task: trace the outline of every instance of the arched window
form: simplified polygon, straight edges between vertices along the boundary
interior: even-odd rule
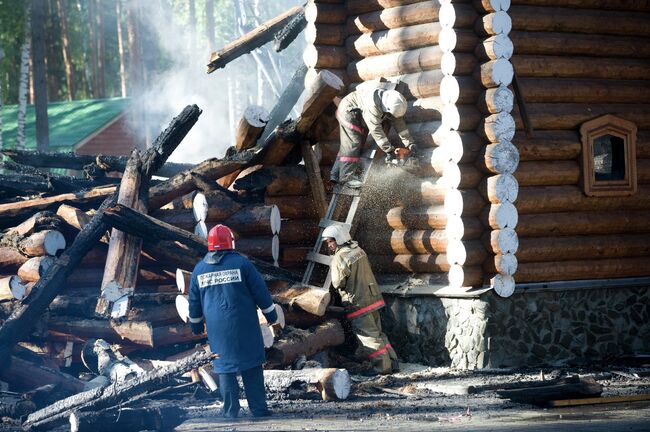
[[[582,174],[585,194],[589,196],[605,196],[628,195],[634,194],[637,188],[636,167],[636,136],[637,128],[635,124],[631,122],[612,115],[607,115],[585,122],[580,128],[582,144]]]

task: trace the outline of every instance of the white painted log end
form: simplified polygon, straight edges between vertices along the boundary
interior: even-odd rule
[[[269,119],[269,113],[264,107],[256,105],[251,105],[246,108],[244,112],[243,116],[250,125],[254,127],[259,128],[264,127],[268,123]]]
[[[192,203],[193,207],[193,213],[195,222],[205,221],[206,220],[209,208],[208,203],[206,197],[203,193],[197,193],[194,198]]]
[[[439,9],[438,18],[440,25],[444,28],[452,28],[456,21],[456,13],[455,8],[452,4],[447,2],[442,4]]]
[[[449,240],[446,250],[446,255],[449,265],[462,265],[465,263],[467,256],[466,250],[461,240]]]
[[[438,44],[440,48],[443,52],[453,51],[456,46],[457,42],[457,38],[456,31],[452,28],[446,27],[441,29],[439,33],[439,37]]]
[[[446,194],[444,200],[444,209],[445,213],[449,216],[459,216],[462,214],[463,206],[463,201],[462,194],[456,189],[450,189]]]
[[[455,104],[448,104],[443,107],[441,114],[442,126],[451,130],[458,130],[460,125],[460,114],[458,109]]]
[[[484,125],[484,131],[486,136],[492,143],[496,143],[506,141],[511,142],[514,137],[516,129],[516,125],[514,119],[510,113],[500,112],[486,117]]]
[[[189,318],[189,301],[187,296],[183,295],[177,295],[175,300],[175,304],[177,312],[178,312],[179,316],[183,322],[187,323]]]
[[[440,97],[443,103],[452,104],[456,103],[458,101],[460,94],[460,88],[458,82],[456,78],[450,75],[447,75],[442,78],[440,85]],[[455,55],[454,57],[454,65],[455,63]]]
[[[191,279],[191,272],[186,271],[182,269],[178,268],[175,275],[177,287],[180,293],[185,295],[189,294],[189,290]]]
[[[505,59],[507,60],[511,58],[514,52],[514,46],[510,37],[503,34],[495,35],[488,38],[483,42],[485,52],[489,58],[494,60],[499,59]]]
[[[495,60],[491,60],[485,63],[482,63],[480,67],[481,71],[481,81],[486,88],[496,87],[500,85],[504,85],[506,86],[511,85],[514,74],[514,70],[512,65],[509,60],[500,58]]]
[[[207,239],[208,235],[208,230],[205,222],[203,221],[198,221],[196,225],[194,230],[194,234],[204,239]]]
[[[279,209],[276,205],[273,205],[271,211],[271,219],[270,223],[271,229],[272,234],[279,234],[281,227],[281,215]]]
[[[490,232],[491,240],[491,244],[494,254],[514,254],[517,252],[519,244],[518,237],[514,229],[506,228],[501,230],[494,230]]]
[[[489,223],[492,228],[497,229],[502,229],[509,228],[513,229],[517,226],[518,220],[518,213],[516,207],[510,202],[504,202],[500,204],[494,204],[489,207]]]
[[[498,272],[503,275],[512,276],[516,273],[518,266],[518,260],[514,254],[509,253],[507,254],[499,254],[495,255],[495,266]]]
[[[44,230],[45,236],[43,242],[43,246],[46,254],[51,256],[55,256],[59,250],[65,250],[66,245],[66,241],[62,233],[58,231],[54,230]]]
[[[488,194],[488,199],[494,204],[507,202],[514,203],[517,199],[519,187],[517,180],[512,174],[499,174],[487,178]]]
[[[272,238],[272,243],[271,247],[272,257],[275,264],[279,261],[280,253],[280,244],[279,237],[276,233]]]
[[[443,185],[449,188],[456,188],[459,186],[461,179],[461,173],[459,168],[457,164],[451,161],[448,161],[443,168],[441,179]]]
[[[501,34],[508,35],[512,29],[512,21],[509,14],[502,10],[487,14],[482,18],[483,22],[483,27],[487,33],[493,35]]]
[[[456,58],[454,54],[449,51],[445,51],[441,57],[440,70],[445,76],[449,76],[453,75],[456,67]]]
[[[15,275],[11,275],[0,279],[0,300],[23,300],[27,294],[27,290],[25,285],[19,276]]]
[[[459,288],[463,287],[464,283],[465,276],[464,275],[464,271],[462,265],[457,264],[453,264],[450,268],[448,275],[448,280],[450,288]]]
[[[324,387],[333,390],[333,396],[338,400],[346,400],[350,394],[351,386],[351,382],[349,374],[346,369],[338,369],[328,377],[329,383],[320,383]],[[329,397],[329,391],[328,394]]]
[[[457,215],[450,215],[446,216],[447,220],[445,228],[445,231],[448,239],[452,240],[456,240],[460,241],[464,234],[464,225],[461,217]],[[449,252],[446,253],[449,254]]]
[[[515,282],[512,276],[498,274],[494,277],[490,279],[491,286],[498,295],[505,298],[510,297],[514,293],[515,287]]]
[[[508,141],[504,141],[499,143],[487,145],[484,158],[486,167],[492,172],[498,174],[513,174],[518,167],[520,159],[518,149]]]
[[[198,368],[198,371],[202,381],[211,392],[215,392],[218,388],[218,386],[214,378],[210,372],[204,367],[206,366],[201,366],[203,367]]]
[[[269,324],[260,324],[261,334],[262,334],[263,342],[265,348],[269,348],[273,345],[274,339],[273,333],[268,325]]]
[[[512,111],[514,104],[514,96],[511,90],[507,87],[501,84],[499,87],[487,89],[485,94],[486,104],[492,113],[506,112],[509,113]]]

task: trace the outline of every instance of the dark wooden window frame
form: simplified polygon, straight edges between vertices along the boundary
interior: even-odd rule
[[[583,123],[580,129],[582,145],[582,172],[584,192],[587,196],[624,196],[636,193],[637,187],[636,152],[636,142],[637,128],[634,123],[612,115],[605,115]],[[621,180],[596,180],[595,175],[593,146],[595,139],[605,135],[611,135],[621,138],[624,144],[625,177]]]

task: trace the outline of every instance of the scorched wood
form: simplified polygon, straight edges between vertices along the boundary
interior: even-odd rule
[[[97,412],[72,412],[69,419],[71,432],[113,432],[117,430],[129,431],[144,430],[172,430],[178,425],[183,422],[187,415],[184,409],[177,406],[168,405],[163,406],[140,408],[119,408]]]
[[[215,356],[204,352],[197,352],[191,356],[175,362],[171,365],[153,370],[131,380],[101,388],[90,390],[64,399],[31,414],[22,426],[27,429],[49,429],[63,424],[73,412],[96,410],[97,411],[114,406],[145,393],[168,386],[176,376],[208,363]]]
[[[0,329],[0,366],[8,358],[15,344],[27,336],[35,323],[63,287],[68,276],[76,267],[84,256],[100,239],[108,228],[104,221],[103,209],[116,203],[117,196],[113,193],[105,200],[97,213],[90,222],[80,232],[71,246],[63,252],[50,269],[36,284],[27,300],[18,306]],[[161,133],[152,147],[146,151],[143,158],[144,175],[148,180],[178,145],[197,120],[201,112],[197,105],[186,107],[180,115],[173,120],[166,130]]]
[[[317,327],[311,331],[299,330],[295,329],[291,332],[287,331],[283,337],[275,343],[268,353],[268,365],[272,367],[289,365],[301,355],[310,356],[315,354],[328,348],[340,345],[344,343],[345,339],[343,328],[340,322],[336,320],[331,320]]]
[[[114,208],[104,210],[104,215],[112,226],[129,233],[135,235],[142,237],[147,243],[149,240],[160,241],[169,240],[181,243],[191,251],[195,257],[203,257],[207,251],[207,241],[187,231],[175,227],[158,220],[150,216],[142,214],[132,209],[117,204]],[[299,276],[276,267],[271,264],[249,257],[251,261],[262,275],[267,277],[295,282],[299,280]]]
[[[48,384],[56,384],[68,394],[73,394],[84,390],[84,382],[71,375],[48,368],[43,366],[39,366],[16,356],[11,356],[7,366],[0,368],[0,379],[10,383],[17,388],[25,390],[30,390]]]

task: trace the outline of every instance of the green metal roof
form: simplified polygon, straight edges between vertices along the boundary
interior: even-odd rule
[[[113,98],[109,99],[80,100],[68,102],[54,102],[48,104],[49,133],[50,141],[50,151],[72,151],[74,146],[106,125],[129,107],[130,99],[126,98]],[[2,130],[3,148],[11,149],[15,148],[17,133],[17,105],[4,106]],[[33,105],[27,105],[25,130],[26,134],[26,149],[36,149],[35,128],[35,113]]]

